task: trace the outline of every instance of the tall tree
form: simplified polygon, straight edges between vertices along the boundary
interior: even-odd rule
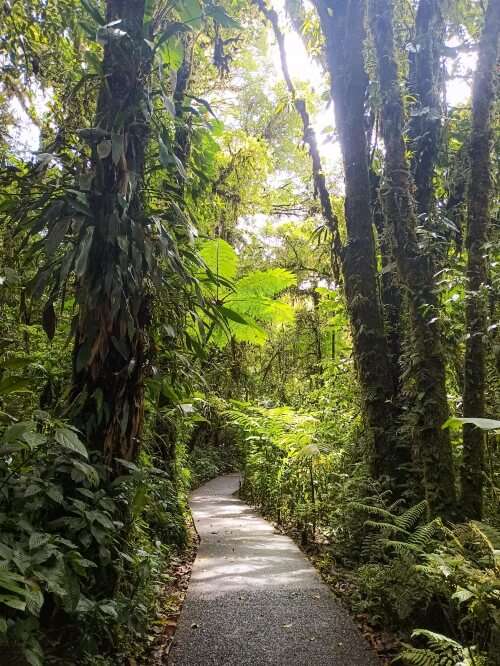
[[[412,192],[413,184],[406,155],[404,109],[394,43],[393,22],[393,4],[391,0],[370,0],[370,23],[374,40],[381,97],[381,115],[382,133],[385,149],[385,173],[382,188],[386,219],[391,230],[394,253],[400,277],[408,295],[412,336],[412,368],[417,396],[414,410],[417,416],[417,428],[418,456],[423,464],[425,492],[432,513],[452,517],[455,510],[456,496],[451,446],[448,431],[441,429],[448,416],[444,360],[441,345],[441,334],[438,317],[438,300],[435,289],[432,264],[419,247],[416,233],[417,219]]]
[[[485,288],[488,280],[487,259],[485,248],[488,238],[492,185],[491,162],[490,158],[492,134],[491,116],[495,98],[499,35],[500,31],[500,0],[490,0],[487,9],[479,49],[479,59],[474,81],[472,105],[472,127],[470,143],[470,179],[467,196],[468,211],[466,244],[467,254],[467,279],[465,375],[463,399],[464,417],[483,417],[485,408],[485,351],[484,338],[487,326],[487,300]],[[483,431],[469,424],[463,427],[463,456],[461,474],[461,508],[466,518],[480,519],[482,514],[484,436]]]
[[[345,0],[314,0],[325,41],[325,58],[330,75],[331,95],[334,102],[336,127],[340,140],[343,159],[345,186],[345,212],[347,239],[342,262],[345,290],[352,330],[354,354],[365,403],[367,422],[372,432],[374,451],[371,469],[376,476],[386,475],[394,479],[399,476],[400,454],[390,434],[394,426],[393,411],[394,388],[384,328],[384,319],[378,291],[376,259],[368,166],[368,149],[365,131],[365,102],[368,82],[364,67],[363,50],[365,35],[365,3]]]
[[[77,412],[77,423],[86,431],[90,445],[104,452],[106,462],[111,463],[115,457],[131,460],[137,455],[143,418],[143,383],[146,360],[147,329],[149,318],[149,302],[146,292],[147,257],[145,253],[147,228],[144,214],[143,184],[146,148],[149,135],[148,87],[152,53],[144,38],[145,0],[107,0],[105,26],[99,29],[104,42],[103,75],[98,99],[94,128],[87,133],[92,152],[89,192],[81,197],[88,205],[88,213],[81,227],[76,270],[78,281],[76,294],[79,310],[75,337],[74,358],[73,404]]]

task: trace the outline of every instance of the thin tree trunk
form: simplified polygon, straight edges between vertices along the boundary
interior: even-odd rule
[[[115,458],[134,459],[138,452],[143,419],[144,377],[147,326],[149,321],[149,301],[145,291],[146,260],[144,250],[146,238],[142,188],[146,147],[149,134],[147,111],[147,88],[151,66],[149,49],[144,41],[143,28],[145,0],[108,0],[106,7],[106,24],[122,21],[104,29],[105,44],[103,65],[104,75],[97,105],[94,135],[99,137],[91,142],[93,179],[88,197],[90,216],[82,227],[80,238],[80,253],[76,262],[78,315],[74,351],[72,407],[76,414],[75,421],[86,434],[91,447],[103,452],[106,462],[112,466]]]
[[[381,116],[383,137],[385,148],[385,182],[383,186],[383,197],[387,222],[392,234],[393,249],[401,281],[407,290],[414,348],[412,365],[417,397],[414,409],[420,458],[423,464],[425,493],[432,513],[451,518],[455,513],[456,499],[452,454],[448,431],[441,428],[448,416],[445,375],[445,366],[441,345],[438,305],[431,262],[419,249],[416,233],[417,220],[412,193],[413,185],[406,156],[406,147],[404,139],[404,111],[394,47],[392,4],[391,0],[372,0],[370,4],[370,19],[375,45],[382,105]]]
[[[295,108],[302,122],[303,140],[308,147],[309,153],[311,158],[314,189],[319,198],[323,219],[332,237],[331,256],[331,264],[334,277],[337,283],[340,283],[340,265],[342,254],[342,244],[339,233],[337,218],[332,207],[330,195],[328,190],[319,152],[315,131],[312,125],[305,100],[298,97],[288,69],[284,37],[279,26],[278,14],[273,10],[268,8],[263,0],[254,0],[261,11],[271,24],[278,45],[283,76]]]
[[[331,94],[334,102],[336,126],[342,149],[345,184],[345,212],[347,235],[347,243],[344,249],[342,265],[346,297],[352,330],[354,354],[364,401],[367,422],[373,438],[372,472],[377,478],[386,475],[394,482],[399,476],[400,454],[391,435],[394,426],[392,402],[394,398],[394,390],[384,329],[384,323],[377,283],[377,273],[368,166],[368,152],[364,126],[365,121],[364,112],[367,82],[363,59],[365,7],[363,2],[350,2],[346,0],[314,0],[318,13],[326,44],[326,59],[331,81]]]
[[[467,199],[468,207],[468,224],[466,240],[467,258],[466,344],[463,407],[465,417],[483,417],[485,408],[485,355],[484,338],[487,326],[487,298],[485,288],[488,278],[485,245],[487,241],[490,215],[490,200],[492,192],[491,162],[490,157],[492,134],[491,116],[495,97],[495,82],[500,26],[500,0],[489,0],[479,50],[479,59],[474,84],[472,106],[472,128],[470,146],[470,180]],[[466,424],[463,430],[463,455],[461,473],[461,508],[465,517],[471,519],[481,519],[482,513],[484,438],[483,430]]]

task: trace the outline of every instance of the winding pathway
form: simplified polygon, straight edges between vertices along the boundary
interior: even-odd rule
[[[291,539],[275,531],[272,525],[260,517],[246,504],[233,495],[239,488],[239,475],[227,475],[209,482],[192,494],[190,503],[201,542],[168,664],[172,666],[257,666],[264,664],[287,666],[315,666],[330,664],[338,666],[375,666],[378,662],[348,614],[339,604],[312,566]]]

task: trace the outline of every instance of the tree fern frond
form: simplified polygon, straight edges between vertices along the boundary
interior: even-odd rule
[[[274,268],[263,271],[254,271],[236,282],[236,291],[244,298],[246,297],[250,299],[252,296],[265,297],[271,298],[298,282],[296,276],[292,273],[282,268]]]
[[[235,278],[238,266],[238,256],[232,246],[223,239],[217,238],[218,239],[209,240],[204,243],[200,251],[200,255],[208,268],[216,277],[231,280]]]

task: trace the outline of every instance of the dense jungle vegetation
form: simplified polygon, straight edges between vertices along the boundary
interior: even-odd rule
[[[345,602],[376,629],[397,634],[399,664],[500,664],[499,339],[498,97],[500,0],[286,0],[285,4],[265,0],[51,0],[3,0],[0,7],[0,662],[8,664],[148,664],[148,635],[170,560],[187,544],[188,490],[225,471],[242,469],[244,497],[298,539],[332,585],[346,590]]]

